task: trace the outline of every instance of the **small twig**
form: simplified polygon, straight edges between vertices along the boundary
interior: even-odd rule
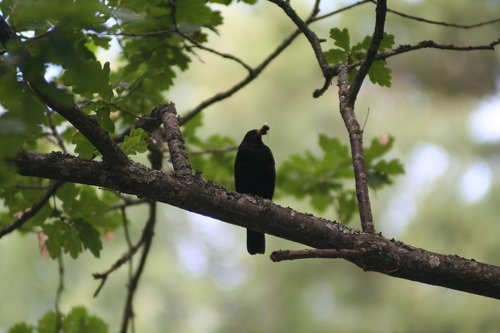
[[[305,36],[308,40],[315,54],[316,58],[325,78],[328,76],[329,66],[323,51],[320,44],[321,44],[319,39],[315,33],[308,27],[308,23],[300,18],[288,1],[280,0],[267,0],[274,3],[279,6],[296,25],[299,29]],[[313,13],[317,11],[314,8]]]
[[[132,323],[132,331],[134,331],[134,322],[133,299],[147,259],[151,244],[153,239],[156,220],[156,201],[150,201],[149,218],[143,232],[144,245],[138,268],[133,275],[129,270],[129,279],[128,290],[122,320],[121,333],[127,333],[128,323]],[[161,134],[159,130],[158,130],[153,133],[151,142],[148,147],[150,151],[148,157],[151,163],[152,168],[156,170],[161,170],[164,152]],[[172,102],[171,104],[164,106],[168,109],[170,106],[170,110],[165,110],[163,114],[175,112],[175,108]]]
[[[0,230],[0,238],[13,231],[19,228],[36,214],[47,202],[50,198],[57,190],[61,186],[66,182],[58,180],[51,183],[48,187],[46,191],[40,199],[29,208],[25,210],[22,214],[16,221],[11,224]]]
[[[386,0],[377,0],[375,27],[365,58],[358,71],[351,86],[349,87],[347,104],[354,108],[354,105],[360,89],[369,70],[375,59],[378,50],[384,35],[385,20],[387,9]]]
[[[364,123],[363,124],[361,131],[364,132],[364,130],[368,120],[370,112],[370,108],[368,108]]]
[[[28,42],[38,40],[46,37],[51,34],[56,30],[56,26],[52,26],[50,29],[33,37],[23,37],[25,36],[21,37],[27,40]]]
[[[495,23],[500,22],[500,18],[498,18],[486,21],[473,24],[466,25],[462,24],[449,23],[441,21],[437,21],[424,18],[411,15],[398,11],[387,8],[387,12],[406,18],[421,22],[448,27],[465,29],[469,29],[479,27],[486,25]],[[376,5],[377,2],[373,0],[368,0]]]
[[[48,111],[47,113],[47,117],[52,136],[56,139],[57,143],[61,149],[63,153],[67,153],[67,151],[64,142],[62,138],[57,131],[57,130],[54,124],[52,116],[52,111]]]
[[[163,125],[165,130],[166,138],[170,153],[171,161],[175,172],[181,174],[192,174],[192,169],[188,160],[188,156],[185,149],[183,136],[180,130],[179,123],[174,103],[172,103],[160,106],[163,116],[162,115]]]
[[[146,236],[144,230],[140,240],[134,245],[132,244],[130,236],[126,222],[125,207],[121,208],[122,212],[122,222],[124,230],[125,236],[126,241],[128,246],[128,251],[120,258],[107,270],[101,273],[94,273],[93,276],[96,279],[100,279],[101,282],[96,290],[93,295],[93,297],[97,297],[104,285],[109,275],[115,271],[128,261],[130,264],[129,269],[132,269],[132,259],[135,254],[144,243],[146,239]]]
[[[105,283],[109,275],[115,271],[119,268],[125,263],[129,261],[145,242],[145,237],[144,232],[141,238],[136,244],[129,248],[129,250],[121,257],[107,270],[101,273],[92,273],[94,279],[102,280],[100,284],[94,293],[92,297],[97,297]]]
[[[124,208],[120,211],[122,211],[122,222],[124,231],[124,235],[130,252],[131,248],[132,250],[132,244],[128,227],[127,222],[125,209]],[[129,261],[128,262],[128,282],[130,285],[130,282],[133,278],[133,257],[130,257]],[[135,324],[133,316],[131,319],[132,332],[136,331],[135,330]]]
[[[111,102],[107,102],[106,104],[110,106],[111,106],[119,111],[120,111],[127,114],[136,119],[142,119],[146,118],[147,119],[149,117],[143,117],[145,116],[138,115],[120,106],[115,103]]]
[[[500,38],[488,44],[478,45],[462,46],[458,46],[450,44],[439,44],[431,40],[425,40],[413,45],[400,45],[396,48],[390,51],[379,54],[376,56],[376,60],[384,60],[388,58],[399,54],[424,48],[432,48],[444,50],[459,51],[489,50],[495,50],[495,46],[500,44]],[[352,65],[357,65],[360,63],[356,63]]]
[[[114,205],[109,207],[109,210],[122,209],[132,206],[137,205],[143,204],[149,202],[145,199],[141,199],[133,200],[126,199],[123,203],[117,204]]]
[[[21,189],[34,190],[47,190],[48,188],[49,187],[44,185],[38,184],[37,185],[31,184],[17,184],[16,183],[15,188]]]
[[[353,8],[369,2],[372,2],[372,0],[362,0],[364,1],[359,1],[350,5],[347,6],[322,15],[317,16],[310,20],[310,22],[315,22],[324,19],[342,12]]]
[[[154,229],[156,221],[156,202],[152,201],[150,204],[150,215],[146,225],[143,232],[143,251],[140,259],[139,264],[135,273],[129,281],[128,288],[127,297],[126,299],[120,332],[122,333],[126,333],[128,326],[129,322],[133,320],[134,315],[133,306],[133,301],[136,290],[144,268],[152,242],[154,234]]]
[[[223,92],[218,93],[202,102],[181,118],[181,125],[182,125],[189,121],[206,108],[215,103],[228,98],[258,77],[266,67],[286,49],[300,34],[302,30],[298,29],[283,39],[281,43],[277,46],[275,50],[268,55],[260,64],[253,68],[253,71],[248,73],[246,77],[227,90]],[[364,3],[364,1],[356,4],[342,8],[331,14],[334,15]],[[315,16],[317,13],[313,10],[306,21],[306,25],[316,21]],[[329,79],[327,79],[328,83],[324,84],[329,86],[334,75],[329,72]]]
[[[223,153],[235,151],[238,149],[238,146],[230,146],[232,147],[216,148],[207,149],[199,151],[195,151],[189,152],[189,154],[194,155],[214,154],[218,154]]]
[[[189,36],[183,33],[181,30],[177,28],[175,32],[191,43],[196,47],[198,48],[217,55],[223,58],[232,60],[244,67],[249,73],[252,73],[254,69],[249,65],[243,61],[239,58],[230,54],[221,52],[206,46],[198,42]]]
[[[105,35],[114,36],[135,37],[158,37],[170,34],[176,33],[176,29],[172,28],[168,29],[155,31],[143,32],[130,32],[110,33],[102,33],[98,35],[102,35],[107,36]]]
[[[335,258],[352,259],[357,258],[361,256],[368,251],[364,249],[307,249],[305,250],[300,250],[296,251],[290,250],[285,250],[275,251],[270,255],[270,259],[274,262],[278,262],[288,260],[304,259],[319,258]]]
[[[154,107],[153,109],[147,117],[142,116],[137,119],[133,127],[134,128],[141,128],[150,133],[154,132],[157,128],[161,126],[162,122],[162,110],[161,105]],[[115,143],[123,142],[125,136],[129,135],[131,128],[129,127],[120,134],[113,139]]]
[[[58,269],[59,281],[58,288],[56,293],[55,304],[56,319],[55,330],[56,332],[60,332],[62,328],[62,315],[60,309],[60,305],[62,294],[64,290],[64,271],[63,254],[61,253],[58,258]]]

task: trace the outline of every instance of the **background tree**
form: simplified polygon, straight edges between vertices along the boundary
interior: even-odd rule
[[[81,261],[84,248],[95,257],[103,257],[98,266],[112,268],[95,276],[101,281],[100,289],[115,317],[117,301],[108,290],[119,286],[109,283],[102,287],[109,277],[121,274],[120,265],[130,264],[121,328],[125,332],[135,312],[143,327],[156,327],[147,315],[152,305],[145,284],[143,301],[132,302],[148,258],[161,268],[161,284],[146,284],[153,291],[164,290],[162,317],[168,316],[171,330],[220,330],[273,331],[303,331],[313,317],[318,330],[335,327],[374,331],[373,320],[355,321],[361,310],[382,302],[382,293],[374,290],[386,282],[348,267],[345,274],[330,273],[332,280],[317,277],[326,269],[342,267],[341,263],[318,262],[314,270],[307,269],[308,262],[290,263],[286,272],[275,264],[253,277],[239,257],[230,256],[231,248],[244,248],[240,229],[206,229],[202,224],[174,221],[184,214],[174,210],[158,218],[155,201],[161,201],[245,227],[249,226],[282,237],[329,251],[274,252],[274,260],[307,256],[343,257],[368,270],[490,296],[499,297],[498,268],[457,257],[421,251],[374,234],[374,228],[401,237],[409,243],[445,253],[457,253],[494,263],[497,248],[485,240],[484,234],[493,235],[493,213],[476,223],[474,230],[482,235],[471,242],[470,251],[463,248],[476,212],[487,209],[470,209],[462,202],[445,211],[439,201],[432,202],[443,223],[434,217],[421,219],[431,225],[411,224],[408,233],[417,240],[406,239],[387,225],[378,227],[377,221],[391,220],[402,223],[416,217],[415,204],[424,197],[428,179],[408,178],[416,189],[410,193],[396,187],[393,191],[379,190],[404,168],[394,157],[392,135],[380,135],[389,129],[401,142],[398,147],[410,146],[417,164],[408,173],[425,176],[426,167],[418,164],[419,154],[431,154],[432,175],[453,183],[451,151],[465,145],[444,128],[436,130],[449,136],[448,150],[424,142],[412,147],[413,135],[432,137],[421,125],[403,129],[404,119],[389,127],[386,112],[395,118],[409,116],[408,111],[391,112],[388,101],[401,98],[407,108],[409,91],[419,108],[429,103],[429,94],[415,95],[417,83],[429,82],[434,95],[441,91],[456,93],[431,118],[408,123],[428,126],[442,116],[454,132],[463,125],[464,117],[449,117],[445,110],[464,103],[458,93],[470,92],[480,96],[491,90],[498,59],[491,51],[498,42],[495,30],[498,19],[484,21],[499,5],[485,3],[484,13],[460,8],[465,13],[479,13],[474,25],[459,25],[451,13],[460,6],[446,7],[447,23],[424,19],[426,5],[420,4],[422,18],[387,10],[383,0],[376,5],[366,0],[341,9],[319,8],[320,1],[300,15],[284,0],[256,5],[260,12],[285,19],[272,28],[297,29],[252,66],[232,54],[275,38],[272,33],[256,34],[257,42],[249,44],[250,35],[245,35],[244,44],[227,54],[205,45],[209,31],[221,30],[222,12],[243,5],[218,6],[197,0],[159,3],[123,2],[10,1],[1,3],[3,16],[0,38],[4,46],[0,94],[4,112],[1,119],[2,159],[14,162],[2,166],[1,174],[4,209],[2,237],[14,230],[37,236],[41,249],[57,261],[59,279],[55,310],[33,318],[29,313],[18,320],[41,317],[36,328],[40,333],[54,328],[72,331],[74,323],[85,317],[88,331],[106,331],[106,325],[92,314],[106,315],[106,311],[61,305],[64,273],[78,276],[78,269],[62,263],[63,253]],[[292,142],[278,152],[280,203],[308,211],[312,208],[289,197],[306,198],[318,213],[345,223],[357,216],[358,201],[363,234],[342,225],[239,196],[191,174],[191,167],[203,176],[231,189],[233,149],[243,132],[268,120],[276,131],[270,142]],[[212,57],[228,58],[216,75],[207,81],[204,70],[191,67],[192,75],[219,93],[207,98],[183,93],[181,83],[174,85],[174,77],[187,69],[192,57]],[[370,86],[365,95],[379,95],[376,103],[357,95],[366,75],[377,85],[388,86],[393,82],[387,62],[396,55],[423,48],[436,48],[460,51],[460,57],[439,51],[431,58],[415,52],[411,65],[397,62],[390,68],[399,72],[398,84],[384,91]],[[282,81],[266,79],[269,64],[301,34],[306,54],[287,61],[293,68],[279,71]],[[471,170],[482,170],[476,180],[498,169],[493,150],[481,144],[481,154],[474,154]],[[167,251],[149,252],[157,219],[168,219]],[[123,249],[102,251],[102,235],[113,235],[122,226],[128,251],[116,262]],[[390,314],[367,311],[374,318],[387,318],[380,330],[399,329],[407,319],[400,308]],[[425,30],[409,33],[408,24],[454,30],[443,41],[418,41],[429,38]],[[372,215],[366,184],[389,199],[389,209]],[[477,319],[469,315],[471,325],[481,322],[483,331],[499,326],[491,304]],[[238,297],[207,302],[208,294],[227,289],[248,290]],[[182,115],[180,122],[190,160],[187,164],[173,105],[159,105],[169,99],[175,101]],[[284,92],[297,112],[273,98],[286,81],[297,83]],[[101,52],[113,44],[122,59],[111,67]],[[341,119],[332,107],[331,82],[339,84]],[[371,18],[364,27],[353,26],[352,14],[357,18],[364,9]],[[171,161],[175,173],[163,174],[152,170],[162,168],[162,161]],[[374,110],[367,121],[363,152],[361,126],[368,107]],[[467,192],[467,171],[463,178],[464,202],[477,202]],[[438,84],[441,77],[465,77],[480,77]],[[434,329],[456,327],[442,317],[442,323],[434,321]],[[59,154],[33,154],[55,150],[73,153],[77,158]],[[328,116],[312,117],[312,107],[327,111]],[[404,297],[405,305],[413,310],[416,298]],[[418,235],[437,238],[435,242],[418,242]],[[148,206],[137,215],[130,211],[138,204]],[[13,330],[31,331],[29,324],[18,324]],[[234,74],[245,78],[228,89]],[[297,76],[299,60],[308,76]],[[210,105],[213,109],[202,123],[202,113]],[[180,269],[165,268],[170,262],[179,263]],[[18,174],[57,179],[52,182]],[[206,233],[206,247],[196,235]],[[102,190],[75,182],[104,187],[115,191]],[[350,135],[331,135],[344,132],[342,118]],[[325,83],[318,82],[318,63]],[[287,119],[285,130],[278,131],[283,119]],[[283,287],[291,279],[303,282]],[[479,238],[485,250],[476,250]],[[138,263],[131,260],[140,249]],[[87,282],[91,272],[81,272]],[[388,297],[397,307],[398,297]],[[246,86],[257,78],[261,84]],[[267,223],[259,223],[263,211]],[[350,150],[355,158],[352,172]],[[318,146],[311,142],[320,134]],[[261,94],[251,91],[261,85]],[[128,162],[131,155],[139,164]],[[137,225],[146,217],[145,227]],[[109,263],[103,266],[105,252]],[[296,284],[306,286],[297,292]],[[384,19],[392,13],[394,21]]]

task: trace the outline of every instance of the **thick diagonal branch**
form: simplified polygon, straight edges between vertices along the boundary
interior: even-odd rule
[[[75,157],[58,153],[44,154],[24,152],[18,155],[15,161],[19,174],[54,179],[98,186],[170,204],[189,211],[208,216],[239,226],[252,229],[320,249],[342,249],[346,250],[361,249],[367,252],[360,256],[354,256],[345,258],[365,270],[375,271],[388,275],[500,299],[500,267],[469,260],[453,255],[444,255],[412,247],[403,243],[385,238],[376,234],[358,232],[341,224],[279,206],[270,201],[229,191],[215,184],[203,180],[197,176],[187,175],[180,177],[175,174],[167,174],[158,170],[152,170],[134,162],[118,168],[111,168],[104,162],[81,160]]]

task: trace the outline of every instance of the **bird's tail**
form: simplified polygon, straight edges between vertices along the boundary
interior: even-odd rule
[[[247,229],[247,250],[251,255],[258,254],[256,253],[264,254],[265,252],[265,234],[260,232],[252,231],[254,230]]]

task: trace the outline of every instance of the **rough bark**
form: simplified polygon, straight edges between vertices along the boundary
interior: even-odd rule
[[[378,234],[363,233],[351,229],[337,222],[327,220],[277,205],[270,201],[236,193],[204,180],[196,175],[167,173],[157,170],[153,170],[134,162],[121,166],[112,166],[104,162],[81,160],[73,156],[60,153],[43,154],[23,151],[14,161],[20,174],[98,186],[169,204],[193,212],[212,217],[228,223],[255,230],[320,249],[330,249],[339,250],[334,257],[339,257],[350,261],[367,271],[376,271],[387,275],[468,292],[489,297],[500,299],[500,267],[469,260],[455,255],[444,255],[413,247],[397,241],[387,239]]]

